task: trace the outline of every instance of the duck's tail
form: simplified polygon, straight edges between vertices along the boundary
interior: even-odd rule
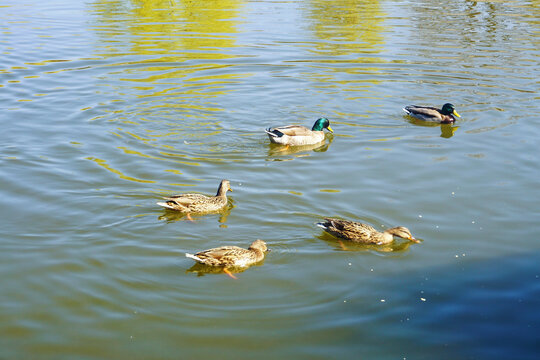
[[[328,228],[327,222],[319,222],[321,223],[316,223],[317,226],[323,228],[321,229],[327,230]]]
[[[188,253],[186,253],[185,256],[199,262],[203,262],[203,260],[195,255]]]
[[[165,208],[172,209],[174,210],[175,208],[170,205],[169,203],[165,202],[157,202],[157,205],[159,205]]]
[[[265,131],[268,135],[275,138],[280,137],[284,135],[283,133],[275,129],[269,128],[265,129]]]

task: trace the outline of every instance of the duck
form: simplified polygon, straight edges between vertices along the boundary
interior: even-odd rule
[[[228,267],[237,267],[244,268],[259,262],[263,260],[267,251],[269,251],[266,244],[263,240],[257,239],[247,249],[235,246],[224,246],[210,249],[198,252],[195,254],[185,253],[186,257],[193,259],[199,263],[211,266]]]
[[[216,196],[211,196],[194,193],[189,193],[177,195],[169,197],[164,197],[165,202],[157,202],[158,205],[168,209],[180,211],[186,213],[202,213],[219,211],[227,205],[228,201],[226,195],[227,191],[232,191],[229,180],[223,179],[220,183]]]
[[[421,242],[413,237],[409,229],[405,227],[401,226],[390,228],[382,232],[377,231],[375,228],[368,224],[334,218],[325,218],[325,221],[316,225],[322,228],[331,235],[358,243],[377,245],[389,244],[393,241],[393,237],[396,236],[417,243]]]
[[[291,125],[265,129],[271,142],[277,144],[295,146],[317,144],[325,140],[325,134],[323,131],[326,127],[331,133],[333,131],[327,118],[318,118],[315,122],[311,130],[301,125]]]
[[[440,110],[434,107],[410,105],[402,109],[409,115],[421,120],[428,121],[437,122],[443,124],[449,124],[454,123],[457,119],[453,116],[461,117],[457,112],[453,104],[449,103],[445,103]]]

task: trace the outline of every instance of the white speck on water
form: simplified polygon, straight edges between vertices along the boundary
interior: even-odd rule
[[[472,221],[472,224],[475,224],[475,221]]]
[[[342,302],[346,303],[348,301],[345,300]]]
[[[372,268],[369,270],[372,272],[375,270]]]
[[[424,298],[420,298],[421,301],[425,302],[427,300]]]
[[[385,299],[381,299],[380,302],[385,302],[386,300]]]
[[[455,192],[450,193],[453,195],[455,195]]]
[[[352,266],[352,263],[348,263],[349,266]]]
[[[419,214],[418,217],[421,218],[422,218],[422,215]]]

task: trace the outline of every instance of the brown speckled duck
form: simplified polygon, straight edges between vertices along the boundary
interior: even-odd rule
[[[242,248],[235,246],[224,246],[206,250],[193,254],[186,253],[186,257],[193,259],[197,262],[211,266],[234,267],[247,267],[263,260],[267,251],[269,251],[265,242],[258,239],[251,244],[248,249]]]
[[[189,193],[168,197],[163,197],[167,202],[158,202],[157,204],[171,210],[175,210],[187,213],[202,213],[218,211],[225,207],[227,204],[227,197],[226,195],[227,191],[232,191],[229,180],[222,180],[220,184],[216,196],[209,196],[201,194]]]
[[[409,229],[401,226],[388,229],[383,232],[378,231],[370,225],[351,221],[332,218],[326,218],[324,222],[316,224],[327,232],[334,236],[359,243],[380,245],[385,244],[390,244],[393,240],[393,236],[397,236],[417,243],[421,242],[413,237]]]
[[[406,106],[403,110],[409,115],[421,120],[426,121],[436,122],[444,124],[454,123],[456,120],[454,116],[461,117],[455,109],[453,104],[447,103],[440,109],[433,107],[420,106],[412,105]]]

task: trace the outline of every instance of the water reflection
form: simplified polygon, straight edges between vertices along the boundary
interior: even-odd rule
[[[237,41],[238,14],[243,3],[241,0],[188,1],[168,0],[133,0],[128,3],[118,0],[99,0],[90,4],[93,16],[91,27],[99,39],[94,49],[95,54],[107,59],[106,73],[97,80],[105,84],[101,89],[113,96],[127,99],[120,108],[105,115],[100,111],[99,121],[113,123],[115,127],[109,131],[121,139],[121,157],[153,158],[155,164],[174,164],[172,168],[160,168],[159,172],[183,169],[182,173],[190,173],[185,167],[195,167],[208,160],[209,145],[222,143],[224,129],[222,115],[223,108],[217,99],[238,89],[235,84],[252,75],[237,71],[234,66],[222,61],[237,57],[233,52]],[[225,161],[210,154],[211,161]],[[185,178],[181,182],[191,182]]]
[[[323,87],[336,88],[343,87],[344,94],[351,100],[360,96],[356,95],[365,92],[367,87],[381,83],[381,64],[387,62],[379,55],[383,50],[385,39],[383,33],[386,29],[384,25],[384,14],[378,1],[338,0],[334,1],[320,0],[312,0],[306,3],[306,17],[310,23],[309,29],[318,41],[309,44],[306,50],[324,58],[322,65],[317,64],[315,71],[306,72],[305,76],[316,82],[324,83]]]
[[[289,155],[300,154],[305,154],[302,156],[309,156],[307,153],[311,151],[316,152],[326,152],[329,148],[331,143],[333,142],[334,136],[333,134],[327,134],[324,142],[315,144],[299,146],[286,146],[278,144],[270,143],[268,145],[268,160],[281,161],[284,159],[275,158]],[[289,159],[291,160],[302,155],[299,155]]]
[[[316,237],[326,242],[335,250],[343,251],[362,252],[391,253],[401,253],[407,251],[413,243],[411,241],[403,240],[396,240],[389,244],[377,245],[356,243],[351,241],[342,240],[324,232],[320,235]]]
[[[447,138],[451,138],[460,126],[453,124],[442,124],[434,122],[426,121],[419,119],[406,115],[404,116],[410,124],[423,127],[440,127],[441,134],[440,137]]]
[[[224,267],[211,266],[199,263],[195,263],[195,264],[185,271],[188,273],[195,273],[199,277],[209,274],[217,274],[228,275],[225,271]],[[245,271],[251,267],[261,266],[265,263],[263,259],[262,261],[253,265],[249,267],[227,267],[227,271],[233,274],[241,273]]]
[[[335,56],[363,53],[377,53],[381,51],[384,40],[382,33],[385,28],[383,24],[384,16],[378,1],[338,0],[334,1],[320,0],[311,0],[308,5],[309,17],[313,20],[310,26],[316,37],[329,41],[314,43],[314,51],[331,54]]]
[[[168,223],[180,221],[181,220],[186,221],[190,221],[196,222],[199,218],[207,216],[212,216],[212,214],[219,214],[218,221],[223,228],[227,227],[226,223],[229,215],[234,207],[235,207],[232,201],[232,199],[228,199],[229,203],[225,208],[219,211],[214,212],[205,214],[201,214],[191,213],[190,216],[193,220],[190,220],[186,213],[179,211],[164,209],[163,214],[158,217],[158,220],[166,221]]]

